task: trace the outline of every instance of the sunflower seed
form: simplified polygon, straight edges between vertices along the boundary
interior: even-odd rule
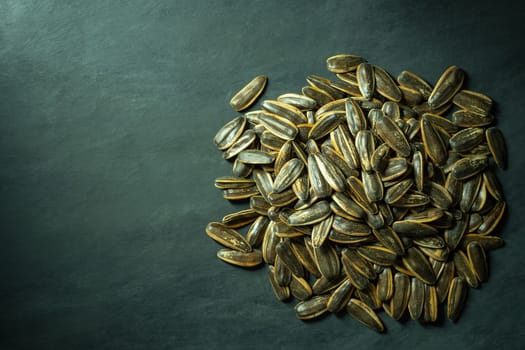
[[[363,97],[367,99],[371,99],[375,91],[375,80],[374,69],[372,65],[366,62],[362,62],[357,66],[356,75],[359,89]]]
[[[478,280],[475,272],[469,260],[462,250],[460,250],[455,252],[453,259],[456,269],[457,275],[465,280],[471,288],[477,288],[479,284],[478,285]]]
[[[217,253],[217,257],[222,260],[230,264],[242,267],[253,267],[258,265],[262,263],[263,261],[261,252],[258,250],[254,250],[250,252],[243,252],[235,250],[225,249],[220,249]]]
[[[270,100],[266,100],[262,102],[261,107],[270,114],[276,115],[286,119],[294,124],[307,123],[307,119],[303,112],[299,109],[289,104],[279,101]]]
[[[213,140],[214,144],[216,145],[219,150],[224,150],[232,146],[237,140],[241,135],[244,130],[246,124],[246,120],[243,116],[239,116],[227,123],[218,131]]]
[[[375,121],[376,131],[386,144],[395,151],[399,153],[402,157],[407,157],[411,154],[411,149],[405,136],[396,124],[388,117],[384,116],[382,112],[380,114],[379,111],[377,117]]]
[[[281,95],[277,98],[277,101],[288,104],[301,110],[312,110],[316,107],[317,103],[316,101],[306,96],[298,94],[292,93],[289,93]]]
[[[432,87],[425,81],[414,73],[404,70],[399,74],[397,78],[397,82],[401,85],[417,91],[427,100],[432,92]]]
[[[309,138],[316,140],[321,138],[327,135],[336,128],[340,124],[344,117],[344,112],[340,111],[335,111],[331,112],[327,112],[319,117],[319,118],[310,131]]]
[[[421,120],[421,127],[422,137],[425,149],[426,154],[438,165],[443,165],[446,160],[448,155],[446,146],[442,139],[440,135],[436,130],[430,121],[429,122],[424,116]]]
[[[412,247],[407,249],[405,254],[402,258],[403,265],[418,278],[422,281],[428,284],[434,284],[436,281],[436,277],[429,261],[421,251],[421,250],[415,247]]]
[[[503,134],[499,128],[495,127],[491,127],[486,130],[486,137],[489,148],[492,155],[498,167],[505,169],[507,161],[507,149]]]
[[[229,228],[223,224],[218,222],[210,222],[207,226],[205,230],[208,236],[224,246],[241,252],[248,253],[252,251],[252,247],[250,245],[240,233],[233,229]]]
[[[477,157],[475,158],[463,158],[455,162],[452,166],[451,171],[454,177],[459,180],[464,180],[477,174],[483,171],[488,165],[488,159],[485,157]]]
[[[420,318],[423,312],[423,308],[425,303],[425,288],[423,282],[416,278],[411,278],[410,287],[410,294],[408,303],[408,307],[409,313],[412,319],[416,320]]]
[[[330,72],[337,73],[345,73],[350,72],[356,69],[358,65],[365,60],[361,57],[356,55],[348,54],[341,54],[333,56],[326,59],[327,68]]]
[[[449,66],[441,76],[435,86],[432,92],[428,98],[428,104],[432,109],[436,109],[442,106],[451,100],[454,96],[461,88],[464,78],[464,73],[461,69],[456,66]]]
[[[314,256],[318,270],[320,271],[322,275],[329,279],[334,279],[339,276],[340,268],[339,256],[335,250],[329,242],[324,242],[326,243],[314,249]]]
[[[383,68],[374,65],[374,70],[376,85],[376,89],[379,94],[392,101],[396,102],[400,102],[402,98],[402,94],[399,88],[395,83],[393,79]]]
[[[278,300],[283,301],[289,299],[291,295],[290,290],[288,286],[281,286],[278,282],[275,275],[276,275],[274,266],[270,265],[268,267],[268,278],[273,291]]]
[[[447,316],[450,320],[455,321],[459,318],[465,302],[468,291],[467,285],[462,277],[454,277],[451,282],[448,294],[447,311]]]
[[[493,103],[491,99],[487,96],[478,92],[467,90],[461,90],[453,98],[452,102],[459,107],[480,115],[485,116],[490,112]]]
[[[397,272],[394,277],[394,293],[392,298],[390,302],[390,310],[392,314],[391,316],[396,320],[400,319],[404,313],[407,307],[410,294],[410,278],[403,273]]]
[[[353,317],[358,321],[371,329],[377,332],[384,332],[384,326],[382,322],[375,312],[368,306],[359,299],[351,298],[349,302],[346,307],[349,314]]]
[[[328,311],[333,312],[338,312],[344,308],[347,305],[355,290],[349,279],[345,279],[333,292],[327,302],[327,307]]]
[[[480,226],[476,232],[483,235],[488,235],[492,233],[499,223],[505,212],[506,208],[506,201],[498,201],[494,206],[487,214],[483,216],[483,220]]]
[[[474,241],[467,244],[467,249],[468,259],[477,277],[480,282],[486,282],[488,278],[488,267],[486,255],[484,250],[482,246],[479,242]]]

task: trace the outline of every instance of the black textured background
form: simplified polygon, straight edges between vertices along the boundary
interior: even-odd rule
[[[524,259],[523,255],[524,131],[524,6],[503,1],[206,1],[1,0],[0,9],[0,349],[287,349],[316,347],[320,349],[416,349],[517,349],[525,339]],[[232,94],[256,74],[270,76],[265,98],[274,98],[284,92],[300,91],[307,74],[325,75],[325,57],[344,52],[356,53],[396,74],[403,69],[415,71],[433,84],[448,65],[457,64],[468,72],[468,87],[486,93],[497,102],[498,125],[506,135],[510,154],[510,170],[498,173],[507,194],[510,215],[502,232],[508,246],[490,254],[491,281],[471,293],[460,322],[427,327],[412,321],[399,323],[383,316],[388,332],[381,336],[360,326],[352,318],[331,316],[320,321],[306,323],[296,320],[291,304],[276,302],[266,278],[266,270],[247,271],[224,264],[214,257],[218,246],[203,233],[206,224],[236,209],[213,186],[213,178],[230,173],[230,166],[210,142],[219,127],[236,115],[227,104]]]

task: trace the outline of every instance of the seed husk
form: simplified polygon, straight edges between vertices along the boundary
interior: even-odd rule
[[[307,320],[316,318],[324,314],[327,310],[327,302],[329,298],[329,295],[319,295],[311,298],[311,299],[300,302],[295,306],[296,315],[299,319],[303,320]]]
[[[363,58],[359,56],[351,54],[341,54],[333,56],[326,59],[327,68],[330,72],[337,73],[345,73],[350,72],[355,70],[360,63],[364,62]]]
[[[468,258],[463,251],[459,250],[454,255],[453,259],[456,269],[457,275],[465,280],[471,288],[477,288],[479,284],[478,283],[478,279],[474,270]]]
[[[425,297],[424,301],[423,316],[423,321],[428,322],[436,322],[438,315],[438,302],[436,290],[435,286],[424,284]]]
[[[463,83],[464,77],[464,73],[461,69],[456,66],[449,66],[445,71],[440,77],[428,99],[429,106],[433,109],[437,109],[444,105],[452,99],[456,93],[460,90]]]
[[[260,265],[263,261],[261,251],[257,250],[254,250],[250,252],[242,252],[237,250],[225,249],[220,249],[217,253],[217,257],[221,260],[233,265],[243,267],[254,267]]]
[[[269,222],[269,219],[265,216],[259,216],[251,225],[246,235],[246,240],[250,246],[255,247],[259,246],[262,243],[263,237]],[[256,197],[252,197],[252,199],[254,198]]]
[[[468,259],[477,277],[480,282],[486,282],[488,278],[488,267],[486,255],[484,250],[482,246],[479,242],[474,241],[467,244],[467,249]]]
[[[360,106],[354,99],[348,98],[345,102],[346,120],[350,131],[352,135],[356,136],[358,131],[365,130],[367,126],[367,122],[363,112]]]
[[[346,190],[346,186],[345,177],[341,170],[334,165],[323,153],[317,153],[312,155],[317,164],[321,174],[328,184],[334,191],[339,192],[343,192]]]
[[[230,228],[223,224],[218,222],[210,222],[207,226],[205,230],[208,236],[224,246],[238,251],[248,253],[252,251],[252,248],[242,235],[234,229]]]
[[[395,231],[389,226],[386,226],[381,228],[373,230],[374,236],[381,242],[383,246],[395,252],[396,254],[401,256],[405,254],[405,250],[403,244],[401,240]]]
[[[307,281],[303,278],[301,277],[297,277],[296,275],[292,274],[291,280],[289,286],[291,294],[297,299],[303,301],[309,299],[312,295],[312,290],[310,286]]]
[[[228,200],[241,200],[246,199],[259,194],[259,192],[256,186],[249,186],[251,187],[239,188],[234,188],[224,189],[223,192],[223,198],[227,199]]]
[[[455,224],[450,228],[446,229],[444,233],[444,239],[448,246],[452,249],[456,249],[457,246],[466,232],[468,225],[468,214],[464,214],[460,218],[456,220]]]
[[[262,102],[261,106],[264,110],[270,114],[278,115],[286,119],[295,124],[306,123],[307,119],[303,112],[299,109],[289,104],[278,101],[272,100],[266,100]]]
[[[377,114],[377,117],[375,121],[376,131],[378,134],[388,146],[397,152],[403,157],[407,157],[411,154],[411,149],[405,136],[403,132],[399,128],[389,117],[385,117],[382,112]]]
[[[318,269],[322,275],[329,279],[334,279],[339,276],[340,268],[340,262],[339,257],[337,253],[333,247],[329,242],[325,242],[324,244],[317,248],[313,248],[315,261]]]
[[[490,112],[493,103],[491,99],[487,96],[478,92],[473,91],[469,90],[461,90],[453,98],[452,102],[459,107],[480,115],[485,116]]]
[[[450,320],[455,321],[458,319],[464,306],[466,298],[468,292],[468,288],[463,278],[459,277],[454,277],[451,282],[448,294],[447,311],[447,316]]]
[[[404,220],[400,221],[395,221],[392,226],[393,229],[396,233],[410,237],[417,238],[434,235],[438,234],[438,230],[432,226],[422,223],[418,221],[408,220]]]
[[[488,235],[492,233],[497,226],[501,220],[503,216],[506,209],[506,201],[498,201],[494,206],[487,214],[483,216],[483,220],[480,226],[476,232],[483,235]]]
[[[474,158],[463,158],[457,161],[452,165],[451,172],[456,179],[460,180],[464,180],[481,172],[488,166],[488,159],[485,157],[478,157]]]
[[[421,120],[421,129],[425,152],[430,158],[434,162],[438,165],[442,165],[446,162],[448,155],[446,145],[440,135],[430,121],[429,122],[424,116]]]
[[[356,249],[360,255],[364,258],[372,263],[383,266],[388,266],[392,265],[395,261],[397,256],[395,252],[387,248],[381,246],[367,245],[361,246]]]
[[[411,188],[414,183],[414,180],[410,178],[403,180],[392,186],[387,189],[385,196],[385,202],[389,204],[395,203],[397,201],[406,194],[407,191]]]
[[[367,199],[370,203],[377,202],[383,199],[384,194],[384,190],[380,175],[376,172],[372,170],[373,171],[367,172],[362,172],[362,180],[365,192]]]
[[[387,267],[379,274],[377,284],[377,291],[378,297],[382,302],[386,302],[390,300],[394,293],[394,276],[391,268]]]
[[[331,188],[321,173],[317,162],[311,153],[308,157],[307,164],[308,174],[312,191],[316,196],[318,198],[323,198],[328,197],[331,193]]]
[[[237,111],[241,111],[251,106],[260,95],[263,91],[266,85],[267,81],[267,77],[263,75],[257,76],[240,90],[231,98],[230,103],[233,109]]]
[[[351,298],[346,308],[347,308],[348,313],[358,321],[373,330],[377,332],[384,332],[384,326],[382,322],[375,312],[368,306],[359,299]]]
[[[239,153],[237,159],[241,162],[246,163],[244,164],[261,165],[270,164],[274,162],[276,155],[267,152],[251,149],[249,150],[245,150]]]
[[[274,181],[273,186],[273,192],[279,193],[283,191],[292,185],[302,173],[304,167],[304,163],[298,158],[293,158],[285,163],[280,170],[277,175]]]
[[[452,122],[460,127],[480,127],[490,125],[495,119],[494,115],[490,114],[486,115],[486,116],[473,113],[465,109],[461,109],[456,111],[452,113]]]
[[[403,315],[407,307],[410,294],[410,278],[405,274],[401,272],[397,272],[394,277],[394,293],[392,298],[390,301],[390,307],[391,315],[395,320],[399,320]]]
[[[347,277],[350,281],[353,286],[358,290],[362,290],[368,287],[369,281],[366,275],[359,270],[355,268],[354,264],[353,264],[351,259],[346,255],[342,255],[341,261],[345,272]]]
[[[402,98],[402,94],[400,89],[395,83],[392,77],[382,68],[378,66],[374,66],[375,79],[376,85],[376,90],[379,94],[392,101],[396,102],[400,102]]]
[[[333,292],[327,302],[327,307],[328,311],[333,312],[339,312],[347,305],[355,290],[355,287],[351,283],[349,279],[345,279]]]
[[[241,135],[244,130],[246,123],[246,117],[240,116],[233,119],[227,123],[218,131],[213,140],[214,143],[219,150],[224,150],[232,146],[235,142]]]
[[[313,247],[316,248],[320,247],[324,243],[328,236],[334,220],[334,215],[330,215],[330,216],[314,226],[312,230],[311,241]]]
[[[505,169],[507,161],[507,149],[503,134],[499,128],[495,127],[491,127],[486,130],[486,139],[491,153],[498,167]]]
[[[315,123],[311,129],[308,137],[315,140],[319,139],[327,135],[335,129],[344,119],[345,112],[339,111],[330,111],[320,116],[316,123]]]
[[[420,248],[412,247],[407,249],[405,254],[402,258],[403,265],[418,278],[422,281],[428,284],[434,284],[436,281],[436,277],[429,261],[421,251]]]
[[[418,91],[423,97],[427,100],[432,92],[432,87],[424,80],[420,77],[414,73],[409,71],[404,70],[397,76],[397,80],[400,85],[405,86],[414,90]]]
[[[452,149],[456,150],[458,152],[465,152],[470,150],[476,146],[483,141],[485,132],[482,128],[466,128],[456,133],[449,139],[449,143]]]
[[[290,93],[285,94],[281,95],[277,98],[277,101],[288,104],[301,110],[312,110],[316,107],[317,103],[316,101],[306,96],[300,94]]]
[[[334,98],[324,91],[316,87],[308,86],[306,86],[301,89],[302,94],[316,101],[318,106],[322,106],[332,101],[334,101]]]
[[[416,278],[411,278],[410,287],[410,295],[408,303],[408,308],[410,316],[414,321],[420,318],[422,314],[425,300],[425,288],[423,282]]]
[[[364,62],[358,65],[356,71],[356,76],[359,89],[363,97],[367,99],[371,99],[375,91],[375,82],[374,67],[370,63]]]
[[[268,267],[268,278],[273,291],[277,299],[281,301],[284,301],[290,298],[291,294],[290,292],[290,288],[287,286],[281,286],[278,282],[275,275],[275,270],[274,266],[270,265]]]
[[[254,210],[250,208],[229,214],[225,215],[222,219],[222,224],[230,228],[240,228],[252,223],[254,221],[259,217],[259,214]]]

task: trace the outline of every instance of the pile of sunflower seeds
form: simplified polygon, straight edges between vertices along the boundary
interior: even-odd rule
[[[338,312],[344,309],[358,321],[378,332],[385,331],[377,312],[381,310],[398,321],[407,312],[413,320],[436,322],[443,302],[449,319],[456,321],[465,303],[469,287],[476,288],[488,279],[487,252],[503,245],[503,240],[497,236],[497,228],[506,208],[502,188],[494,173],[495,167],[505,168],[507,153],[502,131],[493,126],[492,99],[478,92],[462,89],[465,72],[456,66],[447,68],[433,87],[414,73],[402,70],[395,81],[388,72],[356,55],[342,54],[326,59],[328,70],[337,76],[330,79],[309,75],[301,94],[289,93],[261,103],[262,109],[248,112],[233,119],[218,131],[213,141],[225,158],[233,162],[233,175],[216,178],[215,185],[227,200],[249,200],[250,208],[224,216],[221,222],[210,222],[206,228],[207,235],[225,247],[217,252],[218,259],[237,266],[252,267],[264,263],[268,264],[268,279],[278,300],[298,299],[295,309],[298,319],[313,319],[327,312]],[[254,103],[264,90],[268,79],[258,75],[229,101],[235,111],[244,111]],[[250,225],[245,236],[235,230]]]

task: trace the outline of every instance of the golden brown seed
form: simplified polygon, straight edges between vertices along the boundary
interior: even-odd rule
[[[363,290],[368,287],[369,281],[366,275],[359,270],[355,268],[355,267],[351,260],[348,256],[343,254],[341,260],[345,273],[347,277],[350,281],[353,286],[358,290]]]
[[[256,186],[249,186],[251,187],[239,188],[234,188],[224,189],[223,192],[223,198],[227,199],[228,200],[241,200],[249,198],[255,195],[259,194],[259,192]]]
[[[230,228],[238,228],[243,227],[251,223],[257,219],[259,215],[256,211],[250,208],[229,214],[225,215],[222,219],[222,224]]]
[[[276,249],[277,244],[280,242],[280,238],[275,234],[275,227],[276,223],[274,221],[270,221],[265,231],[261,248],[263,256],[263,260],[268,264],[273,265],[277,254]]]
[[[266,112],[260,114],[259,118],[261,122],[271,133],[280,138],[286,140],[293,140],[297,134],[298,130],[295,124],[291,121],[283,117],[273,114]]]
[[[236,250],[224,249],[220,249],[217,253],[217,257],[222,260],[230,264],[242,267],[253,267],[258,265],[263,262],[261,251],[257,250],[254,250],[250,252],[241,252]]]
[[[372,132],[368,130],[361,130],[356,133],[355,141],[356,149],[359,155],[362,169],[366,172],[371,172],[372,168],[370,160],[373,153],[375,149],[374,140]]]
[[[465,213],[470,212],[473,204],[477,196],[479,191],[482,184],[482,178],[481,174],[478,174],[468,179],[463,182],[461,197],[459,204],[461,210]]]
[[[235,111],[241,111],[251,106],[260,95],[263,91],[266,85],[267,81],[267,77],[263,75],[257,76],[233,96],[230,101],[230,104]]]
[[[466,231],[468,224],[469,219],[468,218],[468,214],[463,214],[460,218],[456,219],[455,223],[452,227],[445,230],[444,235],[444,239],[447,244],[451,249],[455,249],[461,240]]]
[[[455,321],[459,318],[465,302],[468,291],[468,287],[463,278],[459,277],[455,277],[451,282],[448,294],[447,311],[447,316],[450,320]]]
[[[388,164],[388,154],[390,150],[390,149],[387,145],[383,143],[376,148],[372,154],[370,161],[371,163],[372,169],[380,173],[382,173]]]
[[[315,195],[319,199],[327,197],[331,194],[331,188],[321,173],[317,162],[312,154],[310,154],[307,161],[308,175],[312,191]]]
[[[347,306],[348,313],[358,321],[373,330],[377,332],[384,332],[384,326],[382,322],[375,312],[368,306],[359,299],[351,298]]]
[[[417,221],[407,220],[403,220],[401,221],[395,221],[392,226],[395,232],[401,235],[410,237],[417,238],[438,234],[438,230],[430,225],[422,223]]]
[[[240,152],[237,159],[241,162],[247,164],[258,165],[272,164],[277,156],[274,154],[262,151],[249,149],[251,150],[245,150]]]
[[[501,185],[496,176],[494,172],[488,169],[486,169],[483,173],[483,178],[484,184],[491,195],[492,197],[498,201],[502,201],[504,199],[503,190]]]
[[[359,166],[359,156],[351,136],[347,129],[342,127],[341,125],[331,133],[331,138],[334,148],[341,154],[342,154],[349,167],[356,170]]]
[[[223,159],[230,159],[235,156],[242,151],[247,148],[253,143],[256,138],[256,136],[253,130],[246,130],[237,140],[234,144],[223,153]]]
[[[451,100],[454,96],[461,88],[464,78],[464,73],[461,69],[456,66],[449,66],[445,71],[440,77],[428,99],[429,106],[433,109],[437,109],[445,104]]]
[[[470,242],[475,241],[479,242],[483,247],[486,251],[496,249],[503,247],[505,243],[504,240],[499,237],[495,236],[475,234],[466,234],[461,242],[461,246],[464,250]]]
[[[392,186],[387,189],[385,196],[385,202],[389,204],[395,203],[397,201],[406,194],[407,191],[411,188],[414,183],[414,180],[410,178],[403,180]]]
[[[384,193],[383,184],[380,176],[377,172],[373,171],[368,172],[364,171],[362,173],[362,180],[365,192],[368,202],[372,203],[380,201],[383,197]]]
[[[315,276],[320,278],[321,274],[317,267],[313,254],[313,249],[312,252],[309,251],[310,245],[306,245],[300,242],[295,241],[291,241],[291,246],[292,250],[296,257],[301,263],[305,269]],[[306,235],[305,240],[306,240]]]
[[[303,266],[294,254],[291,248],[290,239],[286,238],[280,241],[275,247],[277,255],[282,263],[296,276],[300,277],[304,276],[304,271]]]

